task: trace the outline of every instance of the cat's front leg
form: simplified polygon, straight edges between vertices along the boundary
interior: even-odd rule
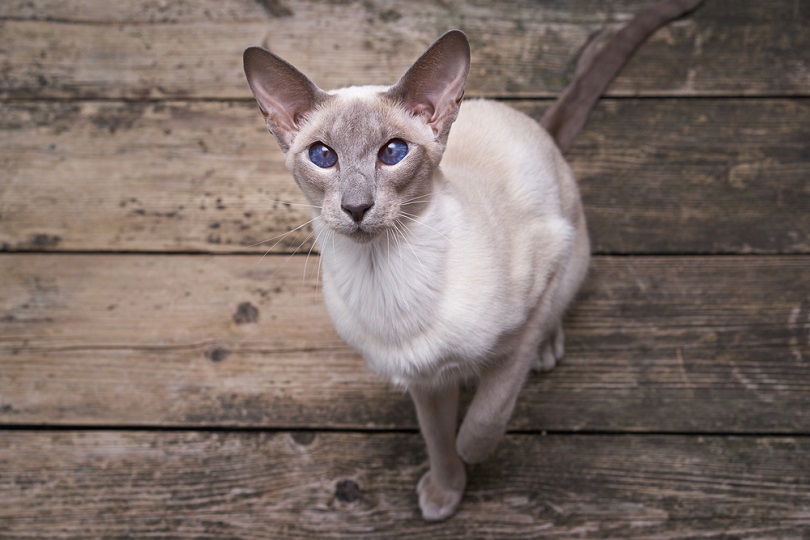
[[[423,476],[417,486],[420,507],[424,520],[436,521],[448,518],[457,510],[466,485],[466,473],[464,465],[456,450],[455,437],[459,395],[458,384],[454,383],[438,388],[413,386],[409,390],[415,405],[421,431],[427,447],[430,469]]]

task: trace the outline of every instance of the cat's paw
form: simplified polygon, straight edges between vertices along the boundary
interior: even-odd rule
[[[417,486],[417,491],[419,498],[419,504],[423,518],[427,521],[440,521],[448,518],[454,514],[461,500],[466,482],[466,474],[462,466],[460,479],[454,482],[461,487],[457,489],[444,488],[438,485],[430,470],[423,475]]]
[[[561,324],[541,345],[538,351],[538,355],[533,362],[532,369],[536,371],[544,372],[552,370],[562,359],[565,353],[564,342],[564,332]]]

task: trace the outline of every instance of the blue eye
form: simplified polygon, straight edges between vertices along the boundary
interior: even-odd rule
[[[315,142],[309,148],[309,156],[312,163],[322,168],[329,168],[336,164],[338,157],[335,151],[321,142]]]
[[[400,162],[408,153],[408,146],[406,142],[400,139],[393,139],[384,146],[379,151],[378,157],[381,162],[387,165],[394,165]]]

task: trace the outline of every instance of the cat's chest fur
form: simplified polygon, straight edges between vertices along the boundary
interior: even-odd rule
[[[434,174],[430,203],[417,220],[403,219],[398,227],[366,244],[337,235],[323,243],[324,292],[328,310],[340,335],[363,354],[372,369],[400,383],[422,381],[451,374],[463,377],[473,374],[495,355],[508,354],[512,337],[527,319],[564,256],[571,251],[579,205],[574,179],[551,139],[533,120],[503,105],[487,101],[471,101],[461,107],[439,169]]]

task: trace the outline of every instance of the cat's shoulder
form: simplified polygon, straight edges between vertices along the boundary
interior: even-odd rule
[[[518,132],[538,138],[544,142],[548,139],[548,142],[552,142],[547,133],[536,120],[505,103],[488,99],[469,99],[462,103],[454,129],[460,125],[462,130],[468,130],[483,131],[492,135],[505,134]]]
[[[544,128],[533,118],[502,102],[486,99],[470,99],[463,102],[449,139],[448,150],[452,155],[459,151],[467,155],[479,153],[491,154],[496,153],[519,160],[527,152],[533,156],[542,155],[551,160],[557,149],[554,141]]]
[[[465,99],[462,104],[460,109],[459,116],[474,119],[482,119],[486,120],[496,118],[509,121],[526,122],[530,122],[539,126],[532,118],[505,103],[491,99],[478,98],[474,99]]]

